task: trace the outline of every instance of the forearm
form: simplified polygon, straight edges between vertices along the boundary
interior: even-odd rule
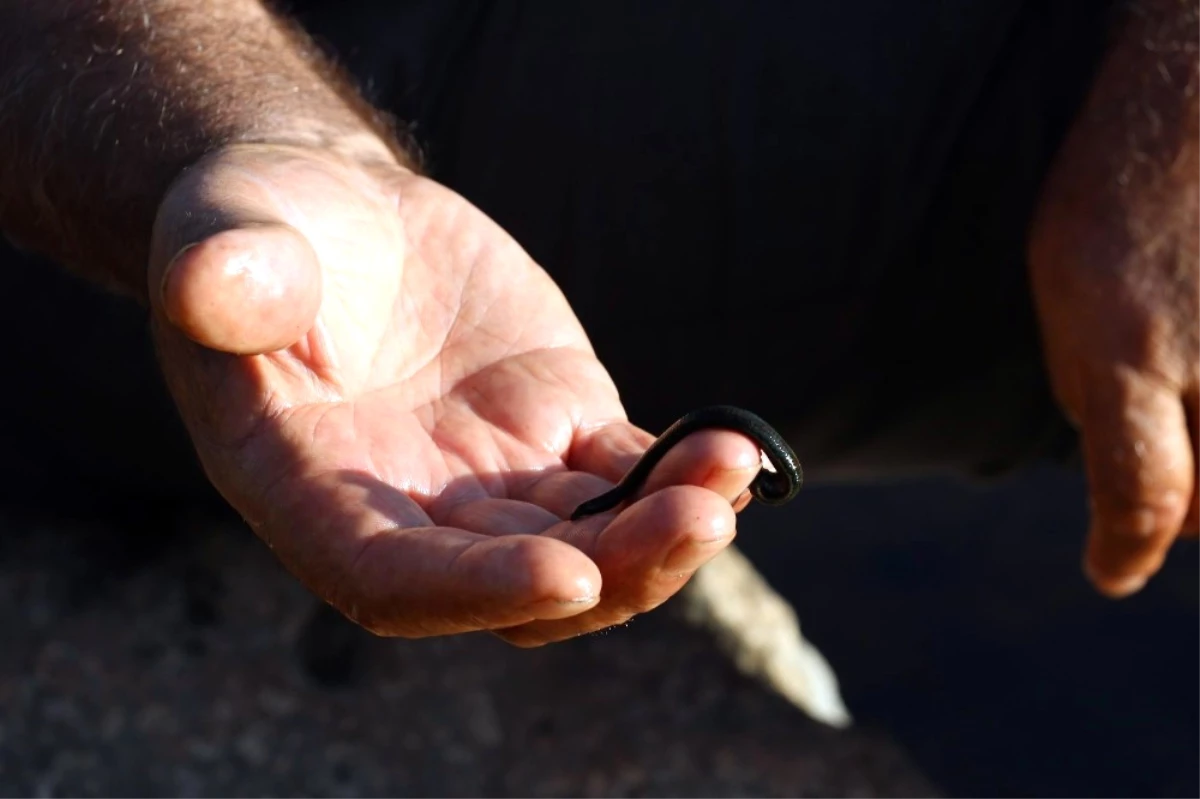
[[[1158,570],[1174,540],[1195,523],[1196,408],[1200,389],[1200,263],[1198,259],[1198,76],[1197,13],[1192,0],[1139,0],[1125,4],[1105,61],[1048,178],[1030,240],[1030,273],[1049,375],[1060,403],[1079,429],[1092,509],[1084,567],[1097,588],[1111,597],[1129,596]]]
[[[1164,191],[1164,183],[1181,181],[1196,186],[1200,129],[1200,47],[1197,40],[1197,11],[1193,0],[1134,0],[1121,6],[1110,47],[1088,97],[1060,153],[1049,187],[1054,202],[1097,209],[1096,192],[1102,192],[1109,202],[1101,204],[1116,214],[1127,215],[1128,208],[1146,203],[1153,197],[1174,195]],[[1154,213],[1185,213],[1187,209],[1154,208]]]
[[[0,229],[18,243],[138,297],[145,297],[145,271],[150,234],[159,201],[173,178],[207,152],[232,143],[274,141],[316,145],[342,151],[365,160],[406,160],[382,120],[354,93],[304,36],[253,0],[0,0]]]

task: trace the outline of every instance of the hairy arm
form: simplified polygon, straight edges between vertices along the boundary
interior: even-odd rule
[[[165,190],[181,171],[209,152],[233,143],[272,142],[317,146],[365,161],[409,163],[380,115],[370,108],[295,25],[253,0],[0,0],[0,229],[20,246],[43,254],[105,284],[145,301],[147,259],[154,219]]]
[[[1200,403],[1200,269],[1197,216],[1200,205],[1200,85],[1200,51],[1195,0],[1142,0],[1123,6],[1121,24],[1091,92],[1048,177],[1030,243],[1030,263],[1051,377],[1064,409],[1081,430],[1093,511],[1085,568],[1100,590],[1116,597],[1134,592],[1158,569],[1176,536],[1196,533],[1199,495],[1196,481]]]
[[[1200,126],[1200,48],[1197,41],[1198,12],[1193,0],[1137,0],[1121,7],[1114,39],[1089,96],[1057,161],[1055,174],[1047,187],[1047,202],[1089,209],[1091,214],[1110,213],[1100,221],[1126,226],[1130,207],[1145,207],[1148,213],[1160,197],[1164,182],[1196,185],[1200,163]],[[1168,207],[1154,208],[1155,213],[1166,213],[1174,217],[1189,213],[1173,201]],[[1125,239],[1139,245],[1154,237],[1129,229]],[[1096,190],[1103,191],[1102,203],[1097,204]],[[1139,221],[1158,227],[1151,217]]]

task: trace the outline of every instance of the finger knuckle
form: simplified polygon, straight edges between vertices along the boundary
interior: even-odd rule
[[[1135,536],[1150,537],[1170,528],[1178,526],[1188,510],[1188,501],[1182,492],[1172,489],[1157,488],[1141,484],[1120,484],[1097,493],[1095,508],[1110,528]]]
[[[1130,347],[1128,354],[1134,365],[1142,364],[1153,367],[1155,371],[1167,367],[1183,367],[1176,363],[1180,340],[1180,330],[1178,324],[1166,314],[1143,313],[1132,315],[1122,338]],[[1169,370],[1175,372],[1175,368]]]

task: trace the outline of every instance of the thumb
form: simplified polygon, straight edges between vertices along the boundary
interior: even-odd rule
[[[286,348],[302,338],[313,326],[322,299],[321,270],[316,252],[300,232],[269,214],[269,207],[257,208],[249,198],[233,203],[212,201],[226,192],[213,192],[203,177],[185,176],[164,201],[155,224],[149,272],[149,298],[152,306],[188,338],[211,349],[236,354],[259,354]]]

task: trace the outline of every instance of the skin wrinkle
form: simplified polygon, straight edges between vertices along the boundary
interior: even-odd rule
[[[343,427],[336,421],[330,423],[330,416],[348,407],[353,417],[353,403],[341,402],[336,402],[312,406],[306,406],[306,413],[316,411],[316,419],[306,423],[309,433],[308,446],[303,449],[313,453],[323,449],[318,445],[326,440],[321,434],[322,428],[332,426],[336,429]]]
[[[439,350],[430,346],[428,356],[424,361],[411,366],[396,375],[397,382],[409,382],[417,380],[424,371],[432,366],[437,368],[440,372],[434,385],[441,385],[444,381],[443,368]],[[402,290],[398,294],[398,302],[402,303],[406,311],[411,309],[412,313],[393,314],[389,324],[400,324],[396,320],[404,320],[417,317],[418,310],[412,302],[410,293]],[[449,308],[449,304],[444,304],[444,307]],[[377,352],[375,357],[379,357]]]
[[[458,283],[459,289],[458,299],[454,306],[454,314],[446,328],[446,332],[441,342],[434,351],[434,357],[444,359],[445,355],[450,349],[450,343],[454,338],[467,303],[466,298],[466,289],[470,282],[471,277],[478,267],[478,257],[470,259],[466,278]],[[449,387],[449,391],[444,384],[441,393],[446,396],[453,390],[453,386]],[[457,385],[459,381],[455,379],[453,385]]]
[[[473,464],[470,456],[458,449],[449,447],[446,434],[441,432],[446,429],[445,421],[448,416],[456,416],[455,412],[447,409],[451,402],[460,402],[473,411],[470,401],[460,395],[447,395],[431,403],[434,421],[427,433],[442,455],[442,463],[446,476],[438,487],[430,486],[434,494],[426,500],[430,506],[436,505],[438,499],[450,483],[454,483],[456,502],[468,499],[481,499],[494,496],[505,499],[509,498],[506,481],[502,478],[495,479],[493,489],[483,483],[480,464]],[[487,465],[496,474],[502,473],[502,465],[494,462]],[[496,426],[489,423],[489,433],[495,434]],[[458,462],[452,465],[449,456],[452,452]]]
[[[447,335],[447,342],[441,349],[438,356],[445,360],[447,355],[462,347],[469,347],[471,352],[477,352],[480,339],[484,337],[501,345],[502,349],[496,356],[497,362],[525,355],[526,351],[518,350],[515,339],[520,339],[524,328],[519,331],[517,336],[507,337],[491,333],[488,325],[483,324],[485,318],[468,322],[462,333],[452,336]],[[443,389],[447,393],[464,380],[472,378],[473,373],[455,377],[447,389]],[[460,313],[456,318],[456,326],[460,317]]]
[[[360,577],[364,561],[368,554],[384,537],[386,531],[378,531],[363,536],[357,551],[350,561],[347,569],[341,570],[331,585],[321,587],[321,594],[339,609],[348,604],[344,597],[359,597],[353,602],[354,610],[353,619],[371,632],[378,633],[371,618],[375,614],[368,608],[368,618],[364,619],[362,613],[361,600],[365,598],[358,586],[370,583]],[[410,530],[418,530],[423,528],[397,528],[396,533],[401,534]],[[348,582],[349,587],[342,586],[343,581]]]
[[[192,437],[200,444],[206,444],[227,458],[240,462],[238,467],[241,473],[259,475],[263,472],[259,465],[263,459],[261,455],[263,448],[258,443],[271,429],[284,430],[288,428],[292,417],[296,414],[298,409],[290,404],[272,408],[272,400],[276,395],[272,392],[264,403],[262,412],[255,423],[244,437],[233,442],[217,442],[206,436],[200,431],[193,432]],[[260,483],[263,496],[268,499],[276,486],[289,476],[290,469],[284,468],[275,478]],[[293,465],[292,470],[299,470],[301,464],[297,460]]]
[[[330,374],[340,370],[337,349],[333,346],[328,330],[319,320],[309,332],[307,345],[311,353],[310,357],[305,360],[310,366],[309,372],[310,384],[328,390],[331,383]]]
[[[276,491],[300,471],[301,463],[293,462],[290,466],[285,462],[279,464],[279,459],[265,456],[259,447],[251,444],[244,449],[220,453],[218,456],[237,463],[242,473],[255,475],[257,484],[254,489],[264,500],[260,503],[256,503],[253,507],[262,509],[264,518],[260,519],[254,517],[252,525],[258,535],[263,536],[271,526],[269,520],[272,514],[269,508],[280,507],[271,501]],[[235,501],[230,497],[232,505],[239,508],[246,508],[248,503]],[[244,510],[242,512],[243,518],[251,519]],[[263,468],[267,464],[271,464],[272,468]]]
[[[471,399],[471,395],[479,392],[473,391],[470,384],[488,371],[496,369],[515,359],[525,359],[542,352],[550,352],[550,348],[537,348],[501,358],[483,370],[478,370],[461,377],[448,387],[443,387],[442,396],[459,399],[479,418],[488,422],[490,426],[503,432],[511,439],[519,442],[524,440],[511,430],[497,423],[493,417],[497,411],[503,412],[503,409],[490,409],[476,405]],[[541,449],[548,454],[555,455],[560,451],[548,446]],[[518,364],[517,368],[525,369]]]
[[[441,347],[443,353],[454,349],[453,340],[469,341],[476,347],[479,334],[487,332],[489,326],[484,323],[489,317],[498,299],[497,294],[487,293],[491,298],[488,305],[473,315],[468,332],[456,335],[456,330],[459,326],[467,303],[461,300],[467,296],[470,284],[478,268],[480,257],[499,260],[507,253],[503,252],[489,252],[482,256],[478,255],[470,261],[470,266],[467,276],[461,283],[461,291],[459,309],[454,318]],[[525,339],[525,334],[534,322],[534,318],[521,318],[521,326],[517,328],[515,334],[505,338],[492,336],[493,340],[500,342],[505,348],[500,359],[527,355],[529,351],[518,349],[519,342]],[[513,243],[510,249],[519,250],[519,246]],[[522,251],[515,254],[519,257],[526,257]]]
[[[432,294],[403,290],[397,293],[397,302],[401,304],[401,313],[392,315],[389,321],[389,328],[411,318],[419,318],[422,310],[417,307],[415,297],[422,294],[424,301],[438,301],[444,309],[453,310],[454,316],[448,324],[442,325],[447,332],[442,338],[440,345],[429,347],[429,355],[423,362],[408,366],[406,370],[397,375],[398,381],[407,381],[416,377],[431,364],[436,363],[440,372],[444,372],[441,352],[444,347],[450,331],[461,312],[462,302],[461,288],[456,303],[436,293]],[[405,224],[409,248],[415,254],[419,254],[430,233],[427,224],[420,227],[420,235],[413,236],[413,225]],[[409,269],[401,277],[401,289],[407,288],[407,281],[411,279]],[[444,374],[438,378],[437,384],[442,385],[442,394],[445,394]],[[373,359],[379,357],[377,351]],[[428,270],[428,264],[423,264]]]

